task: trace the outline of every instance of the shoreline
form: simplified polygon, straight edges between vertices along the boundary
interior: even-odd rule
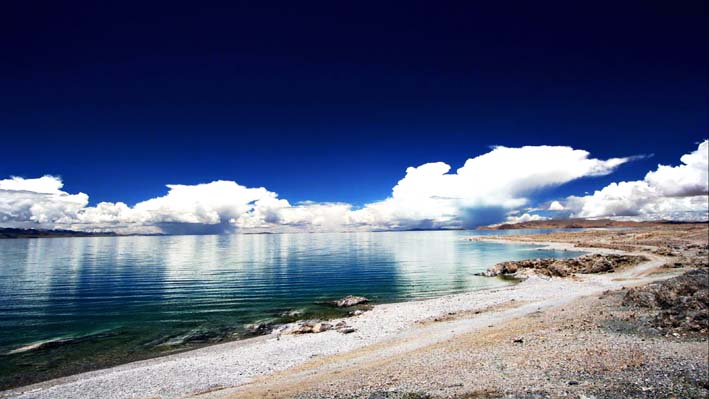
[[[248,383],[251,379],[300,364],[315,356],[336,354],[374,344],[400,334],[420,321],[455,312],[473,312],[512,301],[530,300],[531,304],[523,305],[522,311],[493,312],[496,323],[550,306],[562,304],[559,299],[543,300],[548,294],[560,295],[564,292],[575,292],[567,300],[608,288],[604,286],[594,290],[570,290],[576,283],[538,278],[534,278],[508,287],[452,295],[426,300],[377,305],[374,309],[359,316],[343,319],[358,330],[346,336],[333,331],[313,335],[293,336],[284,334],[279,341],[270,335],[215,345],[199,349],[62,378],[8,391],[0,394],[2,398],[49,397],[90,397],[95,395],[108,398],[129,398],[136,394],[152,397],[171,397],[221,389],[228,380],[233,386]],[[224,361],[225,372],[221,378],[207,377],[189,384],[177,384],[165,381],[157,385],[129,384],[139,391],[118,393],[96,392],[88,386],[124,385],[127,379],[141,380],[146,374],[159,375],[164,372],[180,379],[199,374],[199,368],[188,373],[177,371],[174,367],[194,365],[193,358],[203,357],[206,363],[227,356],[238,358],[260,352],[266,357],[281,354],[288,349],[292,351],[290,356],[282,355],[280,361],[239,363]],[[661,262],[652,260],[637,267],[650,268],[659,266]],[[548,243],[560,249],[572,249],[571,246],[554,243]],[[617,251],[588,248],[598,252]],[[572,248],[583,252],[586,248]],[[171,391],[164,388],[172,385]]]
[[[646,250],[634,252],[608,248],[578,246],[573,242],[543,241],[519,241],[518,236],[505,237],[474,237],[478,239],[509,244],[533,244],[560,249],[602,254],[639,254],[648,257],[648,261],[614,273],[580,275],[573,278],[550,278],[534,276],[514,285],[415,301],[381,304],[359,316],[333,320],[343,320],[357,330],[347,335],[332,331],[302,335],[274,334],[218,344],[202,348],[75,375],[1,392],[0,398],[26,399],[55,398],[170,398],[179,397],[224,398],[236,397],[257,385],[295,374],[300,370],[317,370],[310,373],[341,367],[344,361],[348,367],[366,364],[446,342],[542,312],[553,310],[580,299],[623,287],[630,287],[677,276],[677,270],[668,269],[662,274],[652,273],[671,259]]]

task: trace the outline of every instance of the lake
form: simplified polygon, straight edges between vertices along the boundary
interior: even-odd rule
[[[550,250],[531,245],[504,244],[467,241],[465,237],[482,234],[531,233],[527,230],[512,232],[432,231],[400,232],[235,235],[56,238],[0,240],[0,389],[17,386],[79,372],[250,336],[248,324],[258,322],[286,322],[298,319],[341,317],[345,311],[331,307],[326,302],[350,294],[366,296],[376,303],[416,300],[461,292],[499,287],[515,283],[504,279],[480,277],[473,275],[501,261],[543,257],[574,257],[581,252]]]

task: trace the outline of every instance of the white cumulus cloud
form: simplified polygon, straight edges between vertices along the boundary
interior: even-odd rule
[[[355,219],[363,223],[384,228],[433,227],[464,227],[501,222],[509,210],[525,206],[530,200],[529,195],[540,190],[560,185],[583,177],[606,175],[631,158],[614,158],[606,160],[590,158],[587,151],[560,146],[526,146],[517,148],[497,147],[483,155],[470,159],[454,173],[450,173],[450,166],[442,162],[430,163],[407,169],[405,177],[393,188],[391,197],[383,201],[367,205],[362,209],[354,212]]]
[[[560,211],[565,210],[565,207],[558,201],[552,201],[548,208],[549,211]]]
[[[637,219],[707,220],[709,212],[709,141],[704,140],[696,150],[680,157],[681,164],[677,166],[659,165],[657,169],[646,174],[643,180],[613,183],[589,195],[580,197],[572,196],[567,199],[566,207],[574,211],[574,216],[583,217],[631,217]]]
[[[537,214],[524,213],[521,215],[511,215],[506,218],[505,223],[520,223],[524,222],[535,221],[548,220],[548,218]]]
[[[89,198],[85,193],[69,194],[61,190],[63,186],[61,179],[53,176],[45,176],[34,179],[25,179],[17,177],[12,177],[8,179],[0,180],[0,223],[5,226],[22,226],[26,224],[49,225],[65,223],[76,219],[78,213],[87,206]]]

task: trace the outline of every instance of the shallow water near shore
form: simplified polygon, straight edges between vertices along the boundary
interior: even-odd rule
[[[410,232],[140,237],[98,237],[0,240],[0,390],[61,376],[249,336],[246,325],[259,321],[284,322],[307,318],[344,316],[344,311],[323,304],[349,294],[363,295],[378,303],[423,299],[468,291],[506,286],[514,282],[473,275],[501,261],[543,257],[574,257],[581,252],[543,249],[537,246],[468,241],[464,237],[492,233],[464,231]],[[531,233],[526,230],[507,233]]]

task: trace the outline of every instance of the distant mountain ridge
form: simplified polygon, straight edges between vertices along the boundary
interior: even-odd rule
[[[94,233],[69,230],[58,230],[36,229],[8,228],[4,228],[0,227],[0,239],[27,238],[40,238],[63,237],[82,237],[105,236],[115,236],[118,234],[111,232]]]
[[[647,227],[655,225],[678,223],[669,221],[646,221],[642,222],[630,221],[620,221],[608,219],[600,219],[594,220],[575,218],[577,219],[568,219],[542,220],[503,224],[478,227],[477,230],[500,230],[523,229],[534,229],[587,228],[639,227]]]

